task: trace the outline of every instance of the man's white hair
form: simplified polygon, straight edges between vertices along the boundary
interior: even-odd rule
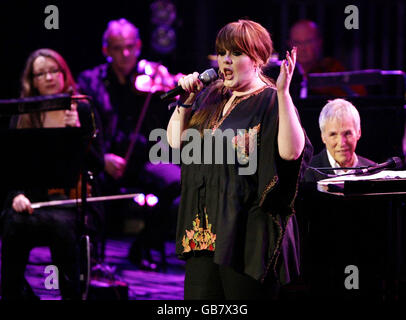
[[[103,35],[103,47],[107,47],[110,36],[114,35],[121,34],[126,31],[129,30],[133,31],[136,40],[140,39],[139,31],[137,27],[133,24],[124,18],[122,18],[117,20],[113,20],[109,22],[105,31]]]
[[[359,132],[360,130],[360,118],[359,113],[355,106],[349,102],[343,99],[336,99],[332,100],[329,100],[327,104],[323,108],[320,114],[319,119],[319,126],[322,133],[324,132],[326,122],[330,120],[343,120],[349,118],[353,120],[356,131]]]

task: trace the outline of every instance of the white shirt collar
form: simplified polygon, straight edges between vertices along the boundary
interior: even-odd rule
[[[339,164],[333,157],[328,150],[329,149],[326,149],[328,157],[329,162],[332,168],[340,168],[341,166]],[[351,173],[355,173],[355,170],[334,170],[335,174],[338,175]],[[353,165],[351,166],[353,167],[357,167],[358,165],[358,158],[356,154],[354,153],[355,160]]]

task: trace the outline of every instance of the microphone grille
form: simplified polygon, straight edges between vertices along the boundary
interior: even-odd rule
[[[216,71],[212,68],[207,70],[206,70],[202,73],[199,75],[199,79],[206,85],[217,79],[218,75]]]
[[[393,164],[392,167],[396,169],[400,169],[403,168],[403,162],[400,157],[393,157],[392,160],[393,160]]]

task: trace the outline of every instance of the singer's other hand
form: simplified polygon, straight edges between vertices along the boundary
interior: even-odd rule
[[[104,155],[105,165],[105,171],[111,176],[115,179],[117,179],[121,178],[124,173],[126,165],[126,160],[123,158],[114,154],[110,153]]]
[[[180,78],[177,85],[181,86],[185,93],[181,95],[180,100],[182,102],[186,104],[190,104],[193,103],[196,96],[203,88],[204,86],[202,82],[198,79],[199,74],[198,72],[194,72],[194,73],[186,75],[186,76]]]
[[[277,79],[276,85],[277,87],[277,91],[280,92],[289,92],[289,88],[291,80],[292,79],[295,67],[297,53],[297,49],[298,48],[294,47],[291,52],[290,54],[288,50],[286,53],[286,59],[283,60],[280,69],[280,73]]]
[[[65,111],[65,116],[64,118],[65,126],[74,127],[80,127],[79,114],[78,116],[77,107],[77,103],[72,103],[71,105],[71,109]]]
[[[30,214],[32,214],[34,210],[33,209],[31,206],[31,203],[29,199],[22,194],[20,194],[13,198],[12,208],[17,212],[27,212]]]

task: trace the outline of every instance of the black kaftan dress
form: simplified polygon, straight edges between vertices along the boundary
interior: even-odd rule
[[[181,192],[176,239],[176,251],[180,258],[186,258],[191,255],[213,254],[215,263],[229,266],[262,282],[268,275],[284,284],[299,274],[299,252],[297,227],[295,223],[293,206],[297,191],[299,177],[309,159],[312,149],[307,139],[305,148],[300,158],[295,161],[284,161],[279,156],[277,143],[278,123],[278,107],[276,90],[270,85],[247,95],[237,98],[223,117],[221,112],[209,122],[207,133],[201,139],[201,151],[200,162],[197,150],[190,147],[191,140],[183,144],[182,153],[195,155],[194,159],[195,163],[186,164],[182,160]],[[221,110],[228,99],[225,88],[216,83],[202,91],[195,104],[198,109],[209,103],[217,104]],[[216,163],[215,158],[222,150],[224,158]],[[227,158],[229,150],[233,151],[233,157]],[[222,139],[214,140],[220,135],[224,135]],[[211,137],[211,146],[206,146]],[[219,147],[218,141],[222,142]]]

